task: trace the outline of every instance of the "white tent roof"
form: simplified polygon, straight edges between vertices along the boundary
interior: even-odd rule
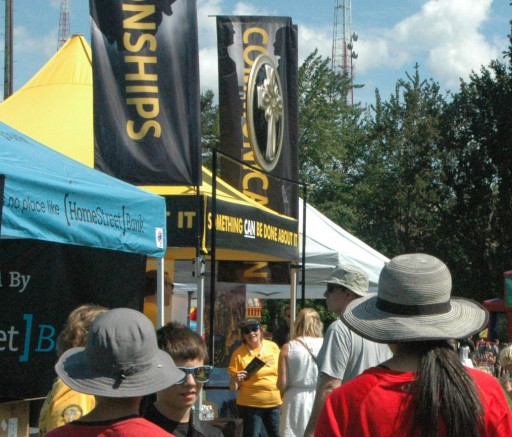
[[[333,222],[309,204],[306,204],[306,277],[305,298],[322,298],[326,287],[321,281],[326,280],[337,265],[351,265],[363,271],[369,276],[370,284],[370,291],[375,291],[380,273],[384,265],[389,259]],[[273,298],[285,299],[290,296],[290,285],[257,285],[249,284],[247,287],[248,297]],[[300,198],[300,217],[299,221],[300,241],[300,248],[302,254],[303,200]],[[296,297],[301,298],[300,285]],[[297,280],[301,281],[301,272],[299,271]]]
[[[351,265],[359,268],[367,274],[372,285],[376,285],[382,268],[389,259],[327,218],[312,206],[307,203],[306,208],[306,284],[314,284],[328,277],[336,264]],[[300,225],[302,230],[302,221],[303,202],[300,198]]]

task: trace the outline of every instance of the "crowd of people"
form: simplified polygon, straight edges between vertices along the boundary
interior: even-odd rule
[[[451,297],[451,275],[445,264],[435,257],[424,254],[406,254],[394,258],[385,265],[379,277],[377,294],[369,294],[367,274],[352,266],[338,266],[326,281],[325,297],[328,309],[340,317],[325,330],[319,315],[313,308],[303,308],[298,313],[293,326],[286,322],[287,331],[278,335],[280,344],[268,339],[259,319],[249,318],[239,322],[241,344],[232,353],[228,369],[230,390],[236,392],[237,413],[243,421],[243,437],[415,436],[424,437],[475,437],[512,435],[512,345],[477,338],[488,323],[488,314],[484,307],[474,301]],[[132,436],[223,437],[223,430],[200,418],[195,408],[212,370],[204,340],[186,326],[172,322],[156,331],[151,320],[138,311],[122,308],[109,310],[93,305],[83,305],[71,313],[65,328],[58,339],[57,379],[41,411],[40,424],[41,437],[92,436]],[[291,317],[288,306],[284,314]]]

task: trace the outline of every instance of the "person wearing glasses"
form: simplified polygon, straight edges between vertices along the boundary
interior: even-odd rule
[[[199,414],[192,408],[199,398],[204,383],[208,382],[212,366],[205,365],[208,355],[204,341],[199,335],[180,323],[172,322],[157,330],[157,337],[159,348],[167,352],[171,357],[177,367],[186,374],[182,379],[168,388],[157,393],[155,403],[143,406],[143,417],[178,437],[223,437],[222,431],[206,422],[199,420]]]
[[[303,437],[313,437],[320,412],[328,395],[334,390],[357,376],[367,369],[389,359],[393,355],[386,344],[379,344],[363,338],[348,328],[342,320],[338,319],[329,326],[324,336],[324,340],[317,358],[319,374],[317,389],[312,412]],[[328,310],[336,313],[341,317],[347,307],[350,303],[368,295],[369,281],[367,275],[355,267],[339,265],[332,273],[330,278],[326,282],[327,288],[324,294]]]
[[[360,335],[375,342],[388,344],[395,354],[391,359],[367,370],[329,395],[321,412],[315,433],[317,437],[338,437],[342,436],[375,437],[391,436],[396,437],[427,436],[450,437],[485,437],[512,436],[512,415],[500,386],[494,377],[486,372],[464,366],[453,346],[453,339],[462,338],[481,332],[488,322],[488,312],[481,304],[471,300],[452,296],[452,278],[449,269],[439,258],[423,253],[397,255],[385,265],[380,274],[377,294],[360,299],[349,304],[342,316],[344,323]]]
[[[227,372],[231,375],[229,386],[231,390],[238,391],[236,402],[239,414],[243,421],[244,437],[259,437],[264,425],[269,437],[279,437],[280,409],[282,402],[280,392],[277,387],[278,361],[280,350],[277,344],[269,340],[264,339],[262,329],[258,319],[244,319],[240,324],[242,339],[243,343],[232,354]]]

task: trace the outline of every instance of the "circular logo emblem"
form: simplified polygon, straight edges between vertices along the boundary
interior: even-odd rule
[[[249,75],[247,97],[247,119],[249,140],[254,153],[256,162],[261,166],[263,170],[272,171],[278,163],[282,148],[284,129],[284,106],[282,88],[278,72],[271,58],[266,55],[259,55],[255,60]]]
[[[67,406],[62,412],[62,417],[66,423],[69,423],[79,419],[83,416],[83,411],[82,409],[79,405],[74,404]]]

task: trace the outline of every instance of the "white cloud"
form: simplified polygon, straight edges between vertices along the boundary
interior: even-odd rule
[[[199,50],[200,74],[200,84],[201,92],[203,93],[207,90],[212,90],[217,98],[218,96],[218,72],[217,51],[217,47],[210,47],[204,48]]]
[[[16,54],[25,55],[34,55],[39,56],[43,55],[45,58],[49,58],[55,54],[57,47],[57,28],[52,29],[48,34],[41,37],[33,34],[25,26],[18,26],[14,28],[13,35],[15,43],[14,49]]]
[[[307,56],[308,56],[316,49],[318,49],[320,55],[331,58],[332,48],[332,29],[310,27],[306,25],[299,25],[298,29],[299,59],[299,64],[300,66]]]
[[[199,56],[200,62],[201,86],[201,92],[211,89],[216,95],[218,91],[218,75],[216,21],[213,16],[218,15],[264,15],[262,16],[282,15],[267,9],[263,9],[249,3],[239,2],[234,6],[233,10],[226,10],[224,0],[199,0],[197,5],[198,11],[199,42],[200,52]],[[299,66],[303,61],[316,47],[322,56],[331,56],[331,52],[332,28],[326,28],[317,29],[309,26],[300,24],[298,33],[299,43]]]
[[[482,25],[489,17],[492,0],[428,0],[419,12],[404,19],[389,29],[382,29],[366,39],[361,38],[357,43],[357,49],[360,55],[356,65],[359,72],[366,73],[384,68],[405,69],[409,71],[416,62],[445,87],[450,88],[457,86],[460,77],[467,78],[472,70],[477,71],[481,65],[486,65],[498,56],[500,51],[496,42],[487,41],[480,29]]]
[[[264,9],[259,8],[253,4],[249,3],[242,2],[238,2],[235,6],[234,9],[231,14],[234,15],[251,15],[255,16],[260,15],[270,15],[270,13]]]

